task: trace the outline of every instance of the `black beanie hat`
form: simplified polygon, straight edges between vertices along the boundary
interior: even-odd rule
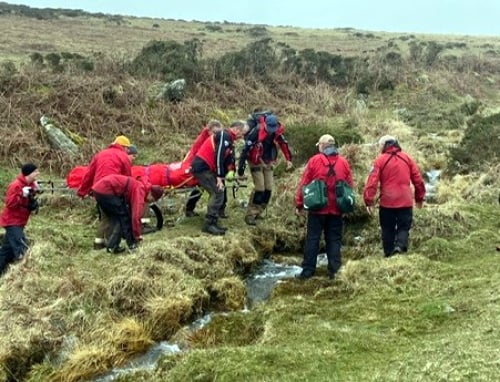
[[[21,171],[24,176],[27,176],[34,172],[37,168],[37,167],[35,164],[31,163],[27,163],[22,166]]]

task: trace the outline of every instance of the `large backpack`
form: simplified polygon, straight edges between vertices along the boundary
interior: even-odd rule
[[[265,120],[267,116],[273,114],[273,112],[269,110],[264,111],[254,112],[252,114],[251,113],[247,122],[249,126],[250,129],[254,128],[260,124],[262,120],[266,121]]]

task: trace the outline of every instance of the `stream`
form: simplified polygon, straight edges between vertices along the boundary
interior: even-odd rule
[[[293,278],[302,271],[302,267],[295,265],[278,264],[265,258],[245,280],[247,295],[247,300],[246,305],[243,311],[247,311],[253,307],[256,303],[264,302],[269,299],[273,290],[275,285],[284,279]],[[154,345],[144,354],[132,360],[123,366],[118,368],[114,368],[105,374],[93,379],[94,382],[110,382],[121,376],[140,371],[152,371],[156,368],[158,360],[163,356],[179,353],[183,351],[178,344],[163,341]],[[201,329],[210,323],[214,315],[228,313],[208,313],[186,326],[189,332],[195,332]],[[318,257],[318,266],[322,266],[327,264],[326,254],[320,254]]]

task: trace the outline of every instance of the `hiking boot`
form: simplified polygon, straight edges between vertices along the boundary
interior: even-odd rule
[[[106,246],[104,242],[94,242],[93,245],[93,249],[96,250],[100,250],[106,248]]]
[[[215,224],[205,224],[202,229],[202,233],[203,232],[213,235],[224,235],[226,231],[220,227],[219,227]]]
[[[313,274],[311,273],[305,272],[303,271],[299,274],[295,275],[295,278],[303,280],[309,279],[313,277]]]
[[[256,217],[252,215],[249,215],[245,216],[245,222],[248,226],[249,225],[255,226],[257,224],[256,221]]]
[[[114,248],[108,248],[106,249],[107,253],[118,254],[123,253],[126,249],[124,247],[118,246]]]
[[[185,216],[188,217],[194,217],[199,216],[199,213],[196,212],[191,210],[186,210],[185,212]]]
[[[328,273],[328,277],[330,280],[334,280],[336,275],[336,272],[330,272]]]

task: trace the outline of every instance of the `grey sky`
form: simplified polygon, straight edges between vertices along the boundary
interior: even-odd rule
[[[287,25],[309,28],[335,28],[346,27],[374,31],[479,35],[500,36],[500,0],[322,0],[187,0],[145,1],[119,0],[108,1],[96,0],[27,0],[23,1],[7,1],[13,4],[22,4],[40,8],[64,8],[81,9],[91,12],[99,12],[115,14],[203,21],[221,21],[244,22],[254,24]]]

